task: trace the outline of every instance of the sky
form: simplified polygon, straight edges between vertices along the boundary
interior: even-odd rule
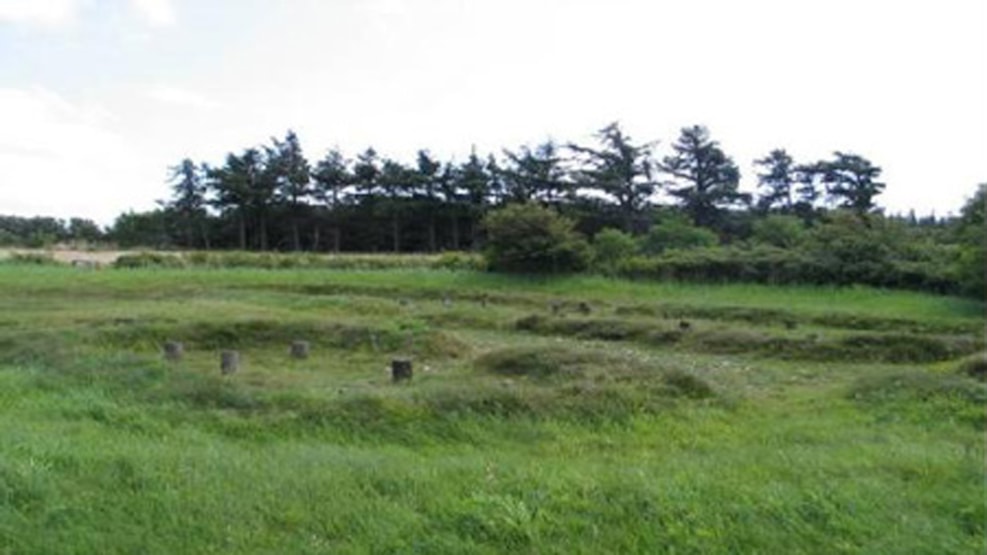
[[[381,154],[410,162],[421,147],[444,160],[462,160],[474,145],[481,154],[546,140],[590,144],[595,131],[617,120],[636,142],[658,141],[657,156],[666,155],[680,128],[701,123],[740,166],[745,191],[757,187],[753,160],[783,146],[801,163],[827,158],[836,150],[861,154],[882,168],[887,189],[876,201],[890,213],[953,214],[987,177],[987,7],[985,0],[674,0],[0,0],[0,214],[90,217],[105,226],[124,211],[146,211],[168,196],[168,168],[186,157],[220,165],[228,152],[263,144],[294,129],[312,162],[336,145],[351,156],[371,145]]]

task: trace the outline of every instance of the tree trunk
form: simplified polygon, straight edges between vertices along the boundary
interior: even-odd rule
[[[341,242],[341,232],[338,226],[333,229],[333,252],[338,253],[340,252]]]
[[[238,216],[238,222],[239,248],[242,252],[247,249],[246,231],[246,219],[244,215],[241,210]]]
[[[477,242],[478,230],[478,220],[471,215],[469,220],[470,242],[470,250],[476,250],[478,241]]]
[[[460,251],[460,237],[459,220],[457,214],[453,214],[451,223],[452,227],[452,244],[453,250]]]
[[[203,244],[205,250],[210,250],[211,246],[206,224],[200,220],[199,224],[199,228]]]
[[[395,214],[392,218],[392,236],[393,250],[395,253],[399,253],[401,249],[401,243],[400,222],[398,216]]]
[[[263,251],[268,251],[268,245],[267,222],[266,215],[262,213],[259,217],[259,228],[260,250]]]
[[[293,216],[291,221],[292,233],[293,250],[297,252],[301,250],[300,232],[297,217]]]
[[[428,231],[429,251],[433,253],[437,251],[436,230],[436,225],[434,213],[431,209],[429,213],[428,227]]]

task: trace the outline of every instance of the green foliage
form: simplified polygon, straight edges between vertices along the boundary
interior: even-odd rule
[[[4,259],[0,259],[3,263],[19,265],[57,265],[58,263],[51,254],[47,253],[17,252],[11,252],[8,257]]]
[[[395,255],[355,254],[334,254],[330,255],[310,253],[264,253],[240,251],[195,251],[178,255],[172,255],[180,258],[184,265],[197,267],[220,268],[295,269],[370,270],[403,269],[442,269],[456,271],[481,271],[486,269],[484,258],[479,254],[460,252],[446,252],[438,255],[418,254]]]
[[[579,186],[596,190],[614,200],[625,232],[638,232],[642,211],[648,204],[657,184],[653,176],[655,164],[650,155],[655,143],[637,144],[620,128],[619,122],[613,122],[596,133],[600,148],[593,148],[570,144],[569,148],[584,157],[584,167],[576,173],[576,180]]]
[[[169,233],[170,215],[166,210],[160,209],[142,213],[128,212],[117,217],[109,233],[110,239],[121,247],[167,248],[172,246],[173,240]]]
[[[702,125],[682,128],[679,139],[671,146],[676,153],[663,159],[660,169],[674,179],[668,192],[680,201],[684,211],[696,226],[713,226],[720,222],[721,210],[732,205],[749,201],[749,195],[737,192],[741,173],[733,160],[723,152],[718,143],[710,138],[709,131]]]
[[[487,247],[485,253],[490,269],[494,271],[530,273],[562,273],[582,270],[588,266],[590,250],[586,241],[573,229],[574,223],[551,210],[534,204],[514,204],[490,213],[484,220],[484,226],[487,232]]]
[[[985,212],[987,205],[987,184],[981,184],[974,195],[967,201],[962,210],[957,232],[960,245],[960,250],[954,266],[964,293],[976,298],[987,299],[987,283],[985,283],[985,274],[987,266],[987,226],[985,226]]]
[[[718,243],[718,237],[713,231],[695,225],[685,217],[674,213],[669,213],[662,216],[658,223],[652,226],[641,241],[641,250],[647,254],[661,254],[668,250],[688,249],[704,247],[710,247]]]
[[[114,268],[126,269],[145,268],[180,268],[185,266],[183,259],[177,255],[147,252],[119,256],[113,264]]]
[[[793,248],[800,244],[806,231],[801,219],[794,216],[771,214],[754,222],[753,227],[752,240],[758,243],[783,248]]]
[[[487,269],[486,261],[482,256],[475,254],[459,252],[444,252],[430,264],[430,267],[438,269],[457,270],[483,271]]]
[[[755,165],[763,169],[763,173],[758,174],[759,188],[763,190],[757,201],[758,210],[765,213],[775,209],[787,212],[793,211],[795,200],[797,172],[792,157],[783,149],[776,149],[763,158],[754,161]]]
[[[635,254],[638,249],[638,244],[633,236],[616,229],[606,228],[595,235],[592,244],[592,269],[607,275],[615,275],[621,264]]]
[[[862,283],[879,283],[893,271],[893,244],[871,220],[849,212],[835,212],[821,224],[813,228],[808,234],[806,249],[815,259],[820,261],[821,268],[828,273],[827,280],[839,284]]]
[[[874,198],[882,192],[887,185],[877,180],[883,169],[874,165],[867,159],[859,155],[836,151],[832,160],[818,162],[814,167],[816,173],[820,176],[829,197],[837,201],[840,207],[849,209],[858,215],[862,215],[874,210],[876,206]]]

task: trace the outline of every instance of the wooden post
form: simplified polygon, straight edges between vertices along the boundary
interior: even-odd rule
[[[290,354],[292,358],[299,359],[304,359],[308,358],[310,350],[310,345],[309,341],[297,340],[292,342],[290,349]]]
[[[184,351],[183,343],[176,341],[166,341],[163,347],[165,359],[171,361],[177,361],[182,359]]]
[[[413,371],[411,359],[393,359],[391,365],[392,381],[395,382],[408,381],[412,379]]]
[[[238,351],[230,350],[223,350],[221,353],[221,372],[223,375],[227,375],[235,373],[239,367],[240,356]]]

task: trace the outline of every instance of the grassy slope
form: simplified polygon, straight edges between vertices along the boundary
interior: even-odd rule
[[[749,306],[816,314],[842,312],[901,319],[982,325],[983,306],[969,301],[874,290],[646,284],[587,278],[536,281],[478,274],[433,272],[110,271],[87,273],[61,268],[0,267],[0,507],[0,550],[13,553],[175,552],[572,552],[711,553],[761,552],[978,553],[984,550],[982,386],[951,375],[948,361],[924,366],[784,361],[752,356],[717,356],[633,343],[532,336],[515,332],[510,323],[551,299],[617,304],[670,302],[696,306]],[[231,380],[215,376],[215,344],[192,349],[183,363],[167,365],[156,354],[156,338],[210,324],[261,321],[276,326],[238,328],[248,339],[245,368]],[[544,381],[493,376],[478,370],[477,359],[519,347],[586,355],[586,379],[561,376]],[[415,344],[336,343],[316,335],[312,360],[287,361],[284,338],[320,330],[325,323],[414,339]],[[653,384],[648,373],[668,370],[696,376],[711,384],[717,395],[701,399],[637,394]],[[382,369],[393,353],[413,349],[419,374],[410,386],[392,387]],[[467,292],[499,292],[507,302],[483,309],[473,301],[443,307],[440,297]],[[298,286],[348,286],[343,295],[307,294]]]

